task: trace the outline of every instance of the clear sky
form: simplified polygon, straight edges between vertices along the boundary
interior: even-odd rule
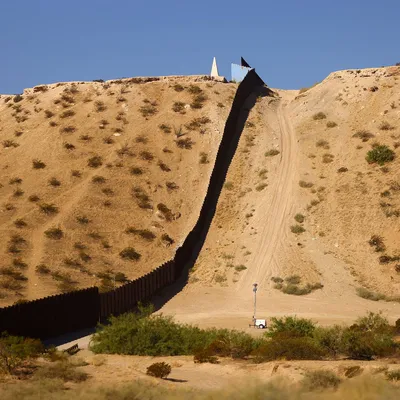
[[[0,93],[20,93],[24,88],[41,84],[73,80],[111,79],[123,77],[180,74],[209,74],[213,55],[216,56],[221,74],[230,79],[230,62],[240,62],[240,56],[244,57],[269,86],[289,89],[308,86],[322,79],[335,70],[390,65],[400,62],[400,0],[249,0],[245,1],[207,0],[111,0],[0,0]]]

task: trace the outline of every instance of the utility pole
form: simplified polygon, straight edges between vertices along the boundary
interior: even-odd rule
[[[253,284],[254,300],[254,309],[253,318],[255,321],[256,317],[256,296],[258,285],[259,284],[255,283]]]

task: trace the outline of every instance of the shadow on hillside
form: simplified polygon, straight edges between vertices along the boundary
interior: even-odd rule
[[[258,97],[274,96],[274,92],[264,86],[260,86],[245,101],[244,106],[239,109],[235,109],[235,104],[233,103],[231,111],[226,123],[224,131],[224,136],[219,149],[214,169],[210,179],[210,185],[203,204],[198,221],[193,229],[187,237],[183,245],[177,251],[175,258],[177,269],[181,268],[181,274],[175,283],[165,288],[157,295],[153,296],[151,301],[157,311],[183,289],[188,282],[190,271],[195,264],[198,257],[202,249],[212,222],[229,167],[236,152],[239,142],[242,133],[250,112],[256,103]],[[183,248],[191,249],[191,252],[184,252]],[[224,145],[226,147],[221,151]],[[223,142],[225,138],[226,143]]]

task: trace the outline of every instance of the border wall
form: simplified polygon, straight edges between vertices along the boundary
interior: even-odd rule
[[[10,334],[43,339],[50,338],[96,326],[98,322],[104,322],[112,315],[118,315],[135,309],[138,303],[148,301],[162,289],[175,283],[182,275],[195,261],[204,241],[216,209],[217,203],[231,162],[236,150],[243,128],[252,105],[247,104],[249,96],[265,84],[252,68],[240,84],[237,90],[225,127],[222,139],[217,154],[206,195],[196,224],[176,253],[174,259],[163,264],[144,276],[123,285],[114,290],[104,293],[99,293],[99,289],[95,287],[47,297],[3,308],[0,308],[0,332],[6,332]]]

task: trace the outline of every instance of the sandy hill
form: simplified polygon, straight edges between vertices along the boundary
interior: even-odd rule
[[[77,82],[38,86],[24,91],[22,95],[0,97],[0,244],[0,306],[22,299],[31,299],[76,288],[99,285],[107,289],[124,280],[138,277],[170,259],[196,221],[204,196],[224,126],[237,85],[220,83],[203,76],[147,79],[137,78],[103,82]]]
[[[191,275],[190,284],[183,292],[164,307],[163,312],[175,314],[182,321],[221,326],[244,327],[252,315],[253,303],[252,283],[259,283],[259,316],[295,313],[325,321],[349,321],[368,310],[383,310],[393,317],[399,314],[400,276],[399,220],[400,212],[400,90],[400,67],[337,71],[312,88],[293,91],[276,90],[278,97],[260,99],[252,110],[227,177],[206,242]],[[371,157],[382,155],[386,162],[368,162],[366,156],[375,149]],[[374,302],[370,300],[382,298],[390,302]],[[189,302],[192,297],[197,299],[195,306]]]

